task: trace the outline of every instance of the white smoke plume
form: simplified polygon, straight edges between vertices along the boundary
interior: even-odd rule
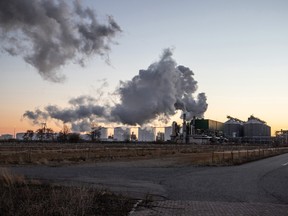
[[[193,118],[193,116],[202,117],[207,108],[206,97],[204,93],[199,94],[196,100],[193,96],[197,89],[197,81],[194,80],[192,71],[188,68],[177,64],[172,57],[172,51],[169,49],[165,49],[159,61],[152,64],[145,70],[140,70],[138,75],[134,77],[131,81],[122,82],[118,92],[120,96],[121,102],[112,108],[111,115],[112,120],[126,124],[132,125],[148,123],[160,116],[168,118],[172,115],[174,115],[177,109],[179,109],[188,112],[188,118]]]
[[[115,122],[130,125],[144,125],[152,122],[160,117],[163,121],[167,121],[169,117],[175,114],[178,109],[186,112],[187,120],[197,117],[202,117],[208,106],[205,93],[199,93],[195,99],[194,95],[197,90],[197,82],[193,77],[194,73],[187,67],[177,65],[176,61],[172,58],[172,51],[169,49],[165,49],[159,61],[152,64],[145,70],[140,70],[138,75],[134,76],[131,81],[121,81],[120,86],[117,90],[120,100],[120,102],[113,105],[95,105],[99,102],[91,96],[82,96],[70,100],[70,108],[62,109],[56,106],[47,106],[44,111],[38,110],[25,112],[24,116],[36,123],[38,119],[53,119],[60,120],[65,123],[70,122],[74,129],[83,130],[93,123],[101,121],[107,123]]]
[[[61,108],[55,105],[49,105],[44,108],[44,111],[37,109],[33,112],[34,111],[26,111],[22,117],[32,120],[34,124],[41,124],[41,123],[52,119],[60,121],[64,123],[71,123],[72,130],[77,131],[87,131],[87,129],[91,128],[91,125],[94,121],[101,122],[103,121],[106,122],[107,115],[105,112],[105,107],[97,105],[98,101],[90,96],[82,96],[75,98],[71,99],[69,102],[70,107],[66,108]]]
[[[58,82],[62,81],[65,77],[59,73],[59,69],[68,63],[77,63],[84,66],[85,58],[96,55],[107,57],[112,39],[118,33],[122,31],[119,25],[114,21],[112,17],[108,17],[108,24],[104,25],[99,23],[93,10],[89,8],[83,8],[79,1],[75,0],[71,6],[72,1],[58,0],[0,0],[0,31],[1,45],[2,49],[13,56],[18,55],[22,56],[26,62],[36,68],[41,76],[45,79],[51,81]]]

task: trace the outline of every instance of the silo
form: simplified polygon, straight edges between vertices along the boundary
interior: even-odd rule
[[[247,119],[249,120],[245,123],[244,124],[244,136],[247,137],[251,138],[264,137],[270,137],[271,135],[271,130],[270,126],[267,125],[266,122],[263,121],[253,116],[251,116]]]
[[[224,136],[228,138],[233,138],[242,137],[243,135],[243,122],[240,121],[236,119],[232,118],[229,119],[229,120],[224,123]]]
[[[151,127],[148,127],[144,128],[139,128],[138,131],[138,141],[142,141],[143,143],[143,141],[150,142],[155,141],[156,133],[155,128]]]
[[[108,136],[108,129],[104,127],[101,127],[100,132],[101,132],[100,139],[103,140],[107,140]]]
[[[166,141],[171,140],[172,131],[172,127],[170,126],[166,127],[165,126],[164,133],[164,140]]]
[[[123,141],[130,140],[130,128],[119,127],[115,127],[117,128],[114,128],[114,139],[117,141]]]

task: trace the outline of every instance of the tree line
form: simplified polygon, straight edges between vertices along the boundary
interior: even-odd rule
[[[71,131],[68,126],[64,125],[62,130],[58,133],[55,133],[52,128],[47,128],[45,124],[43,127],[38,129],[35,131],[31,130],[27,130],[24,134],[23,136],[23,140],[28,141],[36,140],[41,141],[49,141],[68,142],[77,142],[81,140],[80,135],[79,133],[71,132]],[[91,128],[91,131],[86,134],[90,137],[91,141],[99,141],[101,136],[101,126],[95,126]]]

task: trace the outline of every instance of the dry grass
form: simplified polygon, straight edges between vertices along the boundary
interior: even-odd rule
[[[180,157],[177,157],[177,163],[180,164],[206,166],[226,166],[239,165],[245,163],[270,157],[286,153],[288,152],[288,148],[267,148],[265,149],[258,148],[254,149],[247,150],[249,149],[228,150],[222,149],[222,151],[214,151],[194,153],[188,153],[184,154]]]
[[[150,158],[159,157],[176,154],[178,150],[174,148],[158,147],[147,147],[127,146],[126,145],[120,146],[101,146],[97,145],[83,146],[67,146],[59,148],[56,143],[54,148],[52,147],[48,148],[44,146],[31,147],[27,146],[20,146],[1,148],[0,146],[0,164],[36,164],[53,165],[61,163],[78,163],[111,160],[133,159],[138,158]]]
[[[132,208],[134,203],[132,199],[106,191],[99,191],[92,188],[55,186],[39,183],[41,182],[27,180],[22,176],[15,176],[3,168],[0,173],[0,211],[2,216],[18,216],[27,215],[31,216],[46,215],[57,215],[61,216],[80,215],[85,215],[114,216],[127,215]]]
[[[14,144],[16,145],[0,145],[0,164],[40,164],[52,166],[64,164],[104,161],[119,160],[130,160],[156,158],[175,157],[186,163],[198,165],[234,165],[287,152],[287,148],[272,148],[256,146],[232,146],[227,145],[223,146],[217,145],[211,146],[207,145],[172,145],[164,144],[160,145],[142,144],[120,144],[116,145],[110,144],[60,144],[56,143],[32,144],[28,143],[24,145]]]

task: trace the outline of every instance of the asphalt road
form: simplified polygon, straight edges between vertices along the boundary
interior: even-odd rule
[[[45,179],[68,184],[89,184],[97,187],[108,188],[115,191],[129,194],[138,198],[143,198],[147,193],[151,194],[160,199],[179,200],[204,201],[238,202],[288,204],[288,154],[282,155],[238,166],[230,167],[203,167],[183,166],[175,165],[172,160],[148,160],[124,162],[109,162],[93,164],[66,166],[59,167],[37,166],[19,166],[9,167],[14,173],[21,174],[34,178]]]

